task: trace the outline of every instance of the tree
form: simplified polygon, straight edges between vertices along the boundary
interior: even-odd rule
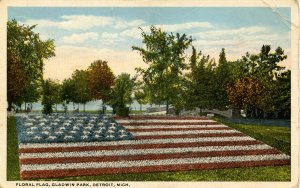
[[[100,60],[96,60],[89,66],[88,71],[88,75],[87,82],[88,80],[88,85],[92,98],[98,100],[102,100],[103,104],[103,114],[105,110],[105,108],[104,104],[110,99],[111,89],[114,83],[115,77],[107,62],[105,61]]]
[[[259,97],[256,97],[255,102],[251,101],[251,105],[246,105],[247,109],[245,109],[248,114],[246,115],[253,117],[261,117],[265,118],[268,116],[272,116],[280,109],[282,109],[280,105],[284,105],[288,103],[290,97],[289,93],[290,89],[288,84],[288,72],[286,73],[287,75],[283,74],[283,80],[288,86],[286,87],[280,86],[283,84],[279,74],[286,71],[284,67],[278,65],[278,63],[286,59],[287,57],[284,52],[279,46],[274,53],[271,53],[271,47],[268,45],[263,45],[259,54],[250,55],[248,52],[243,58],[237,62],[243,63],[243,65],[240,64],[239,67],[243,67],[242,72],[245,72],[244,77],[237,80],[233,85],[235,85],[242,81],[246,84],[246,80],[252,78],[250,81],[256,83],[251,85],[256,86],[244,91],[244,92],[256,95],[258,91],[257,91],[256,87],[260,88]],[[231,94],[238,95],[238,93],[234,94],[236,88],[231,85],[232,89],[227,90],[229,97],[232,98]],[[281,97],[277,94],[280,93],[286,97]],[[284,98],[287,103],[280,100]],[[235,78],[240,77],[235,75],[234,75]],[[283,94],[279,88],[285,93]],[[232,103],[236,105],[239,103]],[[255,78],[255,82],[254,82],[253,78]]]
[[[21,101],[25,103],[25,108],[27,103],[31,103],[36,102],[40,99],[41,95],[41,90],[42,90],[41,86],[41,82],[37,80],[29,82],[27,82],[23,89],[22,94],[20,98]]]
[[[132,97],[134,85],[134,79],[130,78],[130,74],[124,73],[122,73],[122,74],[118,76],[113,87],[111,94],[111,98],[109,102],[109,104],[116,108],[117,115],[122,116],[128,116],[129,114],[129,110],[126,106],[127,104],[131,104],[133,101],[133,97]]]
[[[227,61],[226,57],[225,50],[223,47],[222,50],[220,53],[219,58],[219,62],[215,72],[215,80],[214,85],[215,87],[214,92],[215,96],[214,98],[216,102],[215,104],[215,108],[222,109],[227,108],[225,107],[229,105],[228,97],[227,99],[226,86],[232,81],[231,74],[230,65]]]
[[[200,114],[204,108],[211,108],[215,107],[215,89],[214,85],[215,81],[214,73],[213,69],[214,59],[211,59],[209,55],[205,55],[200,51],[198,54],[196,50],[193,46],[192,50],[192,54],[190,60],[190,71],[186,77],[188,78],[187,85],[188,90],[187,91],[187,96],[185,97],[186,101],[186,109],[192,109],[197,107],[200,108]]]
[[[69,102],[73,102],[74,101],[74,97],[73,92],[75,90],[75,86],[74,81],[70,78],[66,79],[62,82],[60,96],[62,103],[63,101],[63,105],[65,113],[67,113],[67,104],[69,104]]]
[[[149,91],[145,85],[141,82],[137,82],[136,84],[137,88],[135,89],[134,96],[135,100],[140,104],[140,111],[142,111],[142,105],[144,104],[148,104],[146,103],[150,102],[149,95]]]
[[[8,110],[10,110],[13,103],[19,102],[23,102],[21,98],[20,98],[23,93],[23,89],[28,85],[37,80],[42,82],[43,76],[43,65],[44,60],[49,58],[55,55],[54,50],[54,41],[50,40],[42,41],[39,36],[39,34],[33,32],[33,29],[37,26],[35,25],[33,26],[19,25],[16,20],[12,20],[7,22],[7,55],[8,59],[7,63],[8,87],[7,93],[8,97]],[[17,89],[14,87],[18,87],[20,88]]]
[[[90,91],[88,85],[88,72],[85,70],[74,70],[76,71],[72,74],[72,78],[71,78],[74,85],[73,84],[73,89],[74,89],[72,93],[72,101],[76,103],[80,103],[83,104],[84,108],[84,113],[85,111],[85,104],[93,99],[90,93]]]
[[[145,48],[133,46],[132,49],[138,51],[142,56],[145,63],[149,65],[147,69],[142,69],[140,68],[136,69],[138,73],[142,75],[143,80],[150,90],[151,95],[151,100],[159,103],[164,102],[166,103],[166,110],[168,114],[170,104],[174,105],[179,104],[182,99],[182,91],[181,87],[183,76],[183,70],[187,70],[187,66],[184,62],[185,58],[185,51],[190,45],[192,41],[192,37],[187,37],[185,34],[181,35],[178,32],[175,36],[173,33],[169,34],[165,32],[161,31],[162,30],[151,25],[150,30],[150,34],[148,34],[142,30],[143,43],[145,44]]]
[[[42,97],[43,113],[46,114],[51,114],[53,111],[53,105],[57,103],[58,101],[58,96],[60,96],[60,92],[59,87],[60,89],[60,84],[56,81],[49,79],[48,79],[43,82],[43,99]]]
[[[7,66],[7,80],[8,78],[7,85],[7,94],[8,106],[8,110],[11,110],[12,106],[12,103],[17,103],[18,100],[20,100],[20,96],[21,96],[26,84],[26,75],[23,66],[18,62],[20,62],[19,57],[15,55],[11,52],[8,52],[7,61],[8,61]]]
[[[249,116],[254,117],[255,115],[253,109],[255,109],[259,103],[262,97],[262,95],[264,91],[264,87],[263,83],[261,83],[259,79],[255,77],[245,77],[245,78],[237,80],[237,81],[227,86],[227,91],[229,100],[234,106],[245,110],[246,113],[250,112]]]

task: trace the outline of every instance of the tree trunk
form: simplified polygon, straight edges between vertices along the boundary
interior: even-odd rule
[[[85,114],[85,103],[83,103],[83,110]]]
[[[10,101],[9,100],[8,105],[7,111],[11,111],[12,109],[12,102]]]
[[[27,103],[25,102],[24,101],[25,106],[24,109],[25,107],[25,112],[27,112],[27,106],[26,108]]]
[[[79,112],[79,102],[77,106],[78,108],[78,114]]]
[[[169,114],[169,103],[167,99],[166,104],[166,114]]]
[[[57,109],[57,104],[55,104],[56,112],[56,114],[58,110]]]
[[[142,104],[140,104],[140,111],[142,111]]]
[[[102,114],[105,114],[105,104],[103,100],[102,105]]]

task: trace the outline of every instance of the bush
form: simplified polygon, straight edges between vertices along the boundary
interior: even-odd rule
[[[118,107],[116,111],[116,114],[119,116],[124,117],[128,117],[129,115],[129,107]]]
[[[45,104],[43,107],[43,112],[44,114],[48,114],[48,115],[52,113],[53,111],[52,109],[52,105],[48,104]]]

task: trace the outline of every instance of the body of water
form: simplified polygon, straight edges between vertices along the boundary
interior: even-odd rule
[[[102,109],[102,101],[100,100],[94,100],[96,101],[91,101],[85,104],[85,110],[91,110],[96,111]],[[42,110],[43,108],[41,102],[34,102],[36,103],[32,103],[32,110]],[[138,102],[136,101],[134,101],[130,106],[131,109],[134,110],[140,110],[140,106]],[[68,107],[68,111],[72,111],[78,108],[78,104],[73,104],[72,102],[67,105]],[[142,110],[145,110],[151,106],[150,104],[144,104],[146,105],[142,105]],[[57,105],[57,110],[64,110],[62,103]],[[79,110],[82,111],[83,109],[83,104],[79,104]],[[107,109],[106,107],[107,110],[112,110],[112,108],[110,106],[106,105]],[[25,108],[25,104],[23,104],[22,107],[23,111]],[[158,105],[152,105],[153,108],[154,107],[158,107]],[[55,105],[54,108],[56,107]],[[162,104],[161,106],[163,106]]]

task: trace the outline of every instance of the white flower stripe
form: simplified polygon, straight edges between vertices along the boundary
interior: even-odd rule
[[[47,170],[70,169],[75,169],[98,168],[115,168],[138,167],[150,166],[165,165],[187,164],[204,163],[212,163],[235,162],[255,161],[276,160],[286,160],[290,158],[286,155],[282,154],[275,154],[271,155],[264,155],[234,156],[212,157],[188,158],[173,159],[151,160],[142,160],[134,161],[118,162],[120,161],[112,162],[99,162],[77,163],[54,164],[26,165],[21,165],[21,171],[42,170]]]
[[[156,154],[179,153],[192,152],[196,152],[221,151],[225,151],[232,150],[230,151],[247,150],[267,149],[271,149],[273,148],[265,144],[254,144],[256,145],[234,146],[205,146],[201,147],[167,148],[144,149],[142,149],[110,150],[82,151],[84,152],[57,152],[51,153],[53,152],[37,153],[21,153],[20,155],[20,159],[29,158],[55,158],[64,157],[62,158],[69,157],[87,157],[110,156],[124,156],[129,155]]]
[[[124,140],[120,141],[100,142],[88,142],[66,143],[50,143],[52,144],[44,143],[35,143],[19,144],[19,148],[52,148],[71,147],[92,146],[110,146],[123,145],[127,145],[152,144],[173,143],[179,143],[200,142],[210,142],[231,141],[249,141],[256,140],[248,136],[237,136],[235,137],[211,137],[189,138],[182,138],[160,139],[156,139],[134,140]]]
[[[224,133],[240,133],[239,131],[235,130],[180,130],[176,131],[151,131],[149,132],[145,131],[141,132],[137,132],[131,133],[135,136],[155,135],[183,135],[188,134],[186,135],[193,134],[202,134],[217,133],[215,134]]]
[[[159,122],[166,123],[179,123],[183,122],[181,123],[196,122],[216,122],[212,120],[184,120],[180,119],[176,120],[172,119],[168,120],[169,119],[146,119],[144,120],[116,120],[117,122],[121,124],[124,123],[161,123]]]
[[[163,125],[147,126],[136,126],[128,125],[124,125],[122,126],[128,129],[147,129],[164,128],[215,128],[228,127],[228,126],[220,124],[221,125],[167,125],[169,126]]]

